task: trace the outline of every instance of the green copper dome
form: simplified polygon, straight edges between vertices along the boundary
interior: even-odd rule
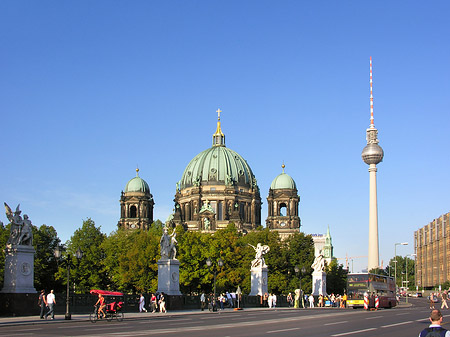
[[[222,145],[223,146],[214,146],[200,153],[192,159],[185,169],[180,182],[180,190],[188,187],[209,184],[223,184],[231,186],[237,185],[257,188],[257,182],[248,163],[236,152]]]
[[[283,172],[275,178],[272,182],[270,187],[272,190],[279,189],[297,189],[296,186],[295,181],[287,174]]]
[[[136,169],[137,175],[137,176],[130,180],[127,184],[124,192],[137,192],[150,193],[150,189],[149,186],[145,180],[141,179],[138,175],[139,169]]]
[[[216,132],[213,135],[213,146],[194,157],[187,166],[179,183],[179,189],[183,189],[194,186],[207,185],[217,185],[238,186],[258,189],[257,182],[248,163],[239,154],[225,146],[225,136],[221,129],[220,114],[221,110],[217,109],[218,119]]]

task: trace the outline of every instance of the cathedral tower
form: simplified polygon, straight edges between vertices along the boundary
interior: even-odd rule
[[[121,216],[117,227],[122,227],[126,229],[143,229],[147,230],[153,222],[153,212],[154,202],[149,186],[146,181],[139,177],[139,169],[136,169],[136,176],[128,182],[125,188],[122,192],[120,200],[121,210]]]
[[[282,238],[293,233],[299,232],[301,223],[298,210],[300,198],[298,195],[298,191],[294,180],[289,175],[284,172],[285,165],[283,163],[282,168],[282,173],[279,175],[272,181],[267,199],[268,203],[268,216],[266,220],[266,226],[272,230],[277,230]]]

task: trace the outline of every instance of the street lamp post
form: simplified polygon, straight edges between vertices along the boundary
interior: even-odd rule
[[[214,289],[212,306],[212,310],[215,311],[216,311],[216,285],[217,267],[222,267],[223,265],[223,261],[220,257],[217,261],[217,265],[214,265]],[[206,264],[210,270],[213,263],[212,261],[209,257],[206,261]]]
[[[408,266],[408,256],[413,257],[417,256],[415,255],[417,254],[411,254],[406,256],[406,271],[405,269],[406,273],[406,303],[408,303],[408,297],[409,283]]]
[[[395,266],[394,273],[395,287],[395,291],[397,295],[397,260],[396,247],[399,245],[408,245],[408,243],[407,242],[403,242],[401,243],[395,243],[394,250],[394,254],[395,262],[394,260]]]
[[[70,305],[70,299],[69,295],[70,289],[70,281],[71,255],[67,254],[65,258],[65,262],[67,267],[67,279],[66,300],[66,307],[65,320],[71,320]],[[63,249],[63,247],[57,246],[54,252],[54,255],[56,259],[57,259],[61,258]],[[80,248],[78,248],[75,254],[76,257],[78,261],[82,258],[83,254],[83,253]]]
[[[294,269],[296,274],[299,278],[300,288],[300,292],[302,307],[305,308],[304,299],[302,288],[302,276],[306,271],[305,267],[302,267],[300,271],[299,265],[298,267],[297,264]]]

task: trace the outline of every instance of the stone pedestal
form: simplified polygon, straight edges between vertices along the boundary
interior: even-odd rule
[[[268,292],[268,269],[265,265],[265,267],[255,267],[251,269],[251,291],[249,295],[252,296],[262,295]]]
[[[161,259],[157,262],[158,266],[158,287],[157,292],[163,292],[168,295],[182,295],[179,289],[179,268],[180,262],[175,259]]]
[[[33,246],[23,245],[7,245],[5,252],[4,286],[1,292],[4,293],[36,293],[34,286],[34,257],[35,251]]]
[[[326,273],[324,272],[313,272],[312,277],[313,275],[313,281],[312,285],[313,291],[313,295],[316,296],[320,295],[320,294],[324,295],[328,294],[326,292]]]

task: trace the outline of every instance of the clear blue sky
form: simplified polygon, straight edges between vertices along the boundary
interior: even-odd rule
[[[136,165],[140,167],[140,176],[148,182],[156,202],[155,217],[164,221],[172,210],[175,185],[189,161],[197,154],[211,146],[211,137],[216,128],[217,108],[222,109],[222,125],[227,145],[247,160],[257,178],[263,200],[262,219],[267,217],[266,199],[271,181],[280,173],[282,161],[299,188],[302,230],[308,233],[325,233],[329,224],[337,257],[367,255],[369,178],[368,167],[361,159],[369,117],[369,56],[373,56],[375,125],[386,157],[378,166],[378,187],[380,258],[385,264],[394,254],[394,242],[408,241],[410,245],[396,249],[400,255],[413,253],[413,232],[450,209],[449,154],[450,41],[449,24],[450,2],[443,1],[166,1],[23,1],[0,1],[0,98],[2,158],[0,162],[0,199],[15,208],[18,203],[35,225],[54,225],[62,241],[67,240],[86,218],[90,217],[108,234],[115,229],[119,216],[119,197],[128,180],[134,177]],[[367,265],[367,258],[354,261],[355,271]],[[6,217],[2,211],[0,218],[6,224]]]

